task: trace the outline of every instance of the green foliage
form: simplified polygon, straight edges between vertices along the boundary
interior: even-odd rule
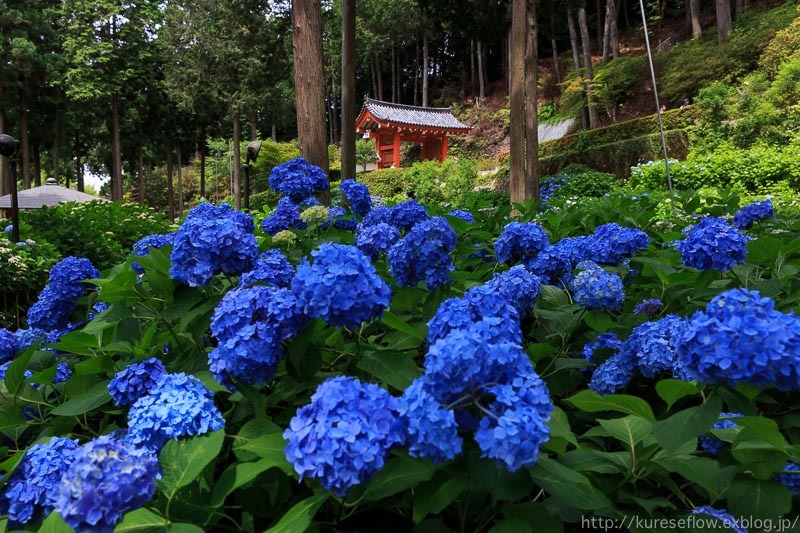
[[[281,196],[278,192],[272,190],[268,190],[261,193],[255,194],[250,197],[250,210],[254,212],[263,212],[267,207],[274,208],[277,204]]]
[[[408,169],[404,168],[385,168],[359,174],[358,179],[362,182],[367,185],[372,195],[376,195],[388,199],[396,196],[405,192],[408,178],[407,173]]]
[[[27,309],[36,299],[39,292],[46,284],[50,269],[60,258],[59,254],[54,247],[43,240],[34,240],[30,238],[27,225],[22,227],[23,237],[29,237],[26,242],[24,246],[20,246],[5,239],[5,233],[0,239],[0,262],[3,266],[0,270],[0,328],[7,328],[14,329],[24,326]],[[0,220],[4,227],[9,222]]]
[[[731,100],[733,89],[727,85],[719,82],[715,82],[709,86],[701,89],[697,97],[696,102],[700,107],[707,118],[718,123],[727,118],[727,108]]]
[[[613,59],[607,63],[598,66],[594,73],[593,87],[596,104],[601,109],[611,118],[616,118],[616,109],[626,98],[632,94],[632,89],[647,76],[646,61],[646,56],[627,56]]]
[[[796,59],[800,56],[800,17],[798,17],[788,26],[775,34],[773,38],[765,48],[759,60],[759,66],[767,72],[770,76],[774,76],[784,62]]]
[[[582,165],[573,164],[562,169],[557,175],[545,177],[541,181],[544,190],[548,184],[556,190],[549,201],[570,200],[582,200],[588,198],[596,198],[617,190],[620,186],[619,178],[613,174],[597,171]]]
[[[97,201],[77,204],[71,203],[28,211],[23,214],[22,219],[31,229],[30,237],[36,240],[43,240],[52,244],[63,257],[69,256],[86,257],[101,271],[122,261],[129,253],[133,244],[146,235],[168,232],[169,227],[164,216],[138,204]]]
[[[378,158],[374,139],[358,139],[356,142],[355,153],[356,163],[362,165],[364,171],[367,171],[367,165],[376,162]]]
[[[416,163],[405,173],[409,184],[409,190],[418,201],[427,205],[447,204],[452,205],[462,205],[466,194],[474,189],[477,176],[476,163],[471,160],[457,160],[451,158],[442,163],[432,160]]]

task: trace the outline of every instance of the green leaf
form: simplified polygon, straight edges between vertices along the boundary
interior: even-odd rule
[[[695,395],[699,393],[698,387],[694,384],[682,380],[669,378],[659,381],[656,385],[656,391],[660,398],[666,402],[668,411],[679,400],[685,397]]]
[[[717,421],[722,407],[722,402],[718,397],[714,397],[702,405],[682,410],[666,419],[656,422],[654,429],[655,436],[661,446],[668,452],[677,450],[683,445],[710,430]]]
[[[735,419],[736,424],[745,428],[739,435],[737,441],[751,440],[751,436],[757,437],[768,443],[778,451],[785,452],[787,448],[787,444],[775,421],[771,419],[759,416],[747,416]]]
[[[254,419],[247,423],[234,438],[234,453],[242,460],[249,459],[248,454],[271,461],[273,466],[277,467],[287,474],[293,474],[293,469],[291,465],[286,459],[284,451],[287,442],[283,439],[281,428],[267,419]]]
[[[773,480],[758,480],[746,478],[735,479],[728,492],[727,498],[728,510],[735,516],[742,516],[765,519],[777,519],[792,510],[792,495],[788,488]]]
[[[206,530],[198,526],[190,523],[182,522],[177,523],[171,523],[167,531],[169,533],[202,533]]]
[[[455,473],[448,471],[439,471],[433,479],[418,486],[414,494],[413,513],[413,519],[415,523],[419,523],[429,514],[437,514],[442,511],[471,486],[469,476],[464,473]]]
[[[630,415],[625,417],[611,420],[598,420],[599,424],[615,438],[622,442],[631,450],[646,437],[652,433],[653,427],[653,423],[638,416]]]
[[[400,331],[410,336],[425,341],[426,333],[422,332],[415,328],[399,317],[388,311],[384,311],[382,318],[382,323],[390,328]]]
[[[222,447],[224,436],[224,429],[215,432],[187,439],[177,440],[170,440],[166,443],[159,456],[159,461],[162,471],[162,478],[159,483],[161,489],[169,498],[179,489],[189,484],[196,479],[209,463],[217,457]]]
[[[605,396],[601,396],[590,390],[584,390],[565,400],[582,411],[591,413],[605,411],[612,411],[635,415],[639,416],[654,423],[655,417],[648,403],[642,399],[634,396],[618,394],[614,394]]]
[[[13,360],[7,369],[4,381],[6,389],[11,396],[17,396],[25,382],[24,373],[34,352],[31,349],[22,355]]]
[[[600,333],[603,333],[616,326],[616,324],[612,318],[606,313],[601,311],[592,310],[585,313],[583,318],[585,323],[593,330]]]
[[[109,381],[106,380],[94,385],[86,392],[68,400],[51,411],[51,414],[59,416],[75,416],[87,413],[105,404],[111,400],[108,390],[108,385]]]
[[[582,510],[596,510],[609,508],[613,505],[600,490],[593,486],[587,477],[547,457],[540,457],[537,463],[532,467],[531,472],[535,483],[560,502],[575,509]]]
[[[412,357],[402,352],[390,351],[369,351],[364,353],[362,358],[357,362],[357,367],[394,388],[400,391],[405,390],[411,383],[415,379],[420,375],[420,370],[417,366]]]
[[[242,463],[231,465],[220,477],[215,484],[211,499],[211,506],[215,507],[219,507],[223,505],[227,496],[240,487],[252,481],[260,474],[272,467],[276,466],[276,461],[271,458],[265,458],[256,462]]]
[[[708,492],[710,501],[717,500],[725,493],[739,467],[733,467],[721,468],[716,460],[700,457],[674,457],[655,460],[656,463],[670,472],[676,472],[688,480],[702,487]]]
[[[169,521],[165,518],[160,516],[145,508],[140,508],[125,514],[121,523],[114,529],[115,533],[139,532],[166,531]]]
[[[434,474],[436,468],[428,461],[412,458],[404,455],[400,455],[388,460],[383,467],[368,484],[363,497],[364,501],[377,501],[412,487],[421,482],[430,480]]]
[[[268,529],[265,533],[289,533],[306,531],[311,524],[316,513],[329,497],[329,493],[322,492],[308,498],[296,504],[272,527]]]
[[[65,522],[58,512],[52,511],[43,521],[41,525],[38,529],[39,533],[71,533],[75,531]],[[4,527],[1,531],[5,531]]]

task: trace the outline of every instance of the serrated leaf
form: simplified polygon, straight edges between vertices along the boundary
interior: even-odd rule
[[[393,351],[369,351],[364,353],[357,363],[357,367],[394,388],[400,391],[404,390],[422,373],[412,358],[405,353]]]
[[[685,397],[695,395],[699,393],[698,387],[694,384],[682,380],[669,378],[659,381],[656,385],[656,391],[660,398],[666,402],[668,411],[679,400]]]
[[[390,328],[400,331],[410,336],[425,341],[426,334],[415,328],[399,317],[389,311],[385,311],[382,316],[382,323]]]
[[[792,510],[792,495],[788,488],[773,480],[760,480],[744,478],[734,480],[730,487],[727,496],[728,510],[735,516],[744,516],[754,518],[775,520]]]
[[[308,498],[296,504],[280,519],[276,525],[265,531],[265,533],[289,533],[306,531],[311,524],[316,513],[329,497],[328,492],[322,492]]]
[[[694,440],[711,429],[717,421],[721,411],[722,403],[718,397],[714,397],[704,404],[696,407],[692,407],[678,412],[666,419],[656,422],[654,429],[655,436],[661,446],[667,451],[673,451],[690,441]]]
[[[222,447],[224,436],[224,429],[211,433],[186,439],[176,440],[169,440],[164,446],[159,456],[159,461],[162,471],[162,478],[159,483],[161,489],[169,498],[179,489],[193,482],[211,461],[217,457]]]
[[[655,417],[648,403],[640,398],[628,395],[616,394],[601,396],[590,390],[584,390],[565,400],[580,410],[591,413],[605,411],[612,411],[635,415],[639,416],[654,423]]]
[[[58,512],[52,511],[42,522],[38,530],[39,533],[73,533],[74,531],[63,519]],[[1,531],[5,531],[4,527]]]
[[[622,418],[607,420],[598,420],[599,424],[611,435],[622,442],[631,450],[640,442],[653,432],[653,424],[649,421],[634,415],[630,415]]]
[[[145,508],[140,508],[125,514],[122,521],[114,528],[115,533],[130,533],[135,532],[148,533],[158,531],[166,531],[169,521],[165,518],[160,516]]]
[[[109,402],[111,398],[108,392],[108,380],[96,384],[84,393],[68,400],[51,411],[51,414],[59,416],[75,416],[90,412]]]
[[[214,489],[211,498],[211,507],[219,507],[223,505],[227,496],[242,486],[252,481],[260,474],[272,467],[277,466],[277,462],[269,457],[255,462],[243,463],[235,464],[226,469],[214,485]]]
[[[471,486],[469,476],[464,473],[455,474],[450,472],[438,472],[431,481],[420,484],[414,494],[413,519],[415,523],[419,523],[429,514],[437,514],[442,511]]]
[[[593,486],[587,477],[574,471],[552,459],[545,457],[540,457],[538,462],[530,469],[534,482],[552,496],[564,504],[579,510],[596,510],[613,507],[608,499],[600,490]]]
[[[401,455],[389,459],[384,466],[373,478],[368,484],[363,497],[364,501],[377,501],[410,488],[421,482],[431,480],[436,468],[428,461]]]

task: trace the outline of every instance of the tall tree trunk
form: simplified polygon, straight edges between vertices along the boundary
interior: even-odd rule
[[[355,36],[356,19],[355,14],[355,0],[342,0],[342,72],[341,95],[342,102],[341,121],[341,179],[356,179],[356,168],[355,145],[356,140],[355,123],[355,85],[356,79],[355,72],[356,62],[355,47],[356,43]]]
[[[525,79],[526,31],[527,20],[526,15],[526,0],[512,0],[512,17],[510,45],[511,54],[510,65],[510,79],[511,83],[510,104],[510,181],[511,203],[523,202],[531,197],[526,177],[525,168],[526,161],[525,154],[525,129],[526,125],[525,114],[525,102],[526,98]]]
[[[277,142],[277,131],[276,124],[274,123],[272,123],[271,128],[271,138],[273,142]]]
[[[701,37],[702,31],[700,23],[700,0],[688,0],[689,9],[691,21],[691,31],[692,39],[698,39]]]
[[[471,38],[470,43],[470,92],[473,96],[477,89],[476,69],[475,54],[475,40]]]
[[[175,216],[174,190],[173,181],[172,152],[171,143],[167,142],[166,162],[167,170],[167,186],[168,208],[168,215],[170,222],[175,222]]]
[[[738,20],[742,15],[745,10],[745,1],[743,0],[736,0],[736,19]]]
[[[383,86],[382,69],[382,63],[379,55],[376,51],[373,55],[373,60],[375,64],[377,84],[378,95],[378,99],[382,101],[384,100]]]
[[[478,69],[479,91],[479,97],[482,101],[485,97],[485,89],[486,83],[485,68],[485,64],[483,54],[483,46],[482,41],[478,40],[477,45],[477,61]]]
[[[80,134],[76,132],[74,144],[75,148],[76,164],[76,170],[77,190],[81,192],[85,191],[84,177],[83,172],[83,164],[81,160],[82,151],[80,141]]]
[[[553,56],[554,72],[556,77],[556,81],[559,85],[562,81],[558,56],[559,54],[558,52],[557,39],[552,37],[551,42]]]
[[[137,159],[136,170],[138,181],[138,200],[140,204],[145,204],[145,178],[144,174],[143,153],[143,147],[141,143],[137,146]]]
[[[593,71],[591,49],[585,8],[578,8],[578,20],[581,36],[583,50],[584,68],[584,77],[586,86],[587,102],[589,121],[589,126],[592,130],[598,126],[598,114],[594,103],[593,86]]]
[[[718,42],[721,43],[727,40],[729,34],[732,27],[731,13],[729,0],[715,0],[717,24]]]
[[[571,8],[568,8],[567,13],[570,38],[574,67],[577,74],[581,68],[580,50],[580,46],[575,25],[573,12]],[[582,107],[580,111],[581,126],[584,130],[589,127],[589,119],[587,107]]]
[[[52,153],[53,177],[57,183],[59,182],[60,162],[59,158],[60,136],[60,123],[58,110],[56,110],[56,114],[53,125],[53,144]],[[41,179],[39,174],[37,182],[37,186],[41,184]]]
[[[418,33],[415,39],[415,43],[414,73],[413,93],[412,102],[414,106],[417,106],[419,101],[419,88],[420,66],[419,58],[420,54],[419,39]]]
[[[241,183],[240,178],[241,156],[240,152],[241,132],[241,122],[238,108],[233,115],[233,153],[232,170],[233,186],[234,210],[241,210]],[[324,129],[323,132],[323,143],[324,141]],[[323,122],[324,124],[324,115]]]
[[[323,66],[322,27],[320,0],[294,0],[292,4],[294,67],[295,84],[297,95],[297,119],[300,154],[309,162],[320,167],[327,173],[329,169],[329,161],[324,127],[320,127],[325,121],[325,104],[324,100],[325,82]],[[322,198],[327,204],[329,197],[326,193]]]
[[[391,89],[392,99],[391,101],[394,103],[398,103],[397,87],[396,80],[397,75],[396,58],[396,52],[394,42],[391,46],[391,81],[392,85]]]
[[[41,160],[41,149],[40,145],[38,141],[34,142],[32,147],[33,161],[33,177],[32,186],[41,186],[41,175],[42,171]]]
[[[538,34],[536,20],[536,0],[528,4],[527,21],[527,37],[525,62],[526,92],[526,105],[525,109],[526,121],[526,184],[529,188],[532,197],[539,199],[538,137]]]
[[[183,195],[183,185],[182,162],[182,157],[180,145],[178,145],[177,150],[177,183],[178,217],[179,221],[183,216],[184,205],[183,207],[184,200]]]
[[[121,149],[119,118],[118,93],[111,94],[112,122],[112,165],[111,188],[111,201],[122,201],[122,172]]]
[[[205,199],[206,189],[206,167],[207,145],[207,132],[205,124],[201,129],[200,144],[200,197]]]
[[[429,76],[429,41],[427,33],[423,33],[423,56],[422,89],[422,107],[428,107]]]
[[[368,62],[369,66],[371,92],[372,98],[378,98],[377,87],[377,83],[374,63],[370,54],[370,58]]]
[[[598,49],[602,49],[602,44],[604,40],[604,24],[601,24],[601,20],[603,20],[603,12],[602,7],[601,0],[595,0],[595,5],[597,17],[596,37],[597,41]]]
[[[0,157],[0,197],[10,193],[10,184],[7,183],[9,172],[7,167],[8,163],[7,158],[3,157]],[[8,120],[4,108],[0,108],[0,134],[8,134]],[[0,101],[4,101],[5,91],[2,78],[0,81]]]
[[[29,189],[31,186],[31,172],[30,168],[31,162],[31,153],[28,118],[27,102],[23,100],[21,104],[20,115],[21,145],[21,164],[23,189]]]
[[[256,121],[257,119],[255,113],[248,114],[250,141],[256,141],[258,138],[257,126]]]
[[[332,92],[331,96],[332,104],[332,119],[331,121],[333,133],[333,138],[331,143],[339,147],[339,139],[340,135],[339,130],[339,111],[337,94],[338,94],[335,81],[335,74],[332,78]]]
[[[334,129],[333,125],[334,119],[332,109],[332,103],[329,98],[326,102],[326,109],[328,132],[328,144],[333,144],[335,137]]]
[[[611,52],[613,58],[618,58],[620,54],[619,34],[618,19],[617,0],[608,0],[608,8],[610,11],[610,22],[609,26],[610,36],[609,36]]]

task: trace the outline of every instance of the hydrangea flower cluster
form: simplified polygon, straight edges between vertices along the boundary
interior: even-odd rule
[[[769,218],[775,218],[775,212],[771,200],[764,200],[755,202],[742,208],[734,214],[733,226],[739,229],[749,229],[755,222]]]
[[[447,213],[447,215],[463,220],[469,223],[475,223],[475,219],[473,214],[470,211],[461,209],[456,209]]]
[[[67,329],[69,325],[69,318],[76,305],[79,298],[84,295],[85,290],[88,286],[82,280],[100,277],[99,271],[86,258],[67,257],[58,263],[51,269],[47,286],[42,290],[37,300],[28,310],[27,316],[29,327],[33,329],[39,329],[47,331]]]
[[[327,176],[321,168],[311,164],[303,158],[295,158],[272,169],[269,178],[270,188],[278,191],[294,203],[299,204],[316,193],[328,190],[329,185]]]
[[[543,228],[539,224],[531,222],[511,222],[504,227],[494,246],[497,261],[501,263],[515,263],[537,255],[541,251],[549,244],[549,239]]]
[[[256,286],[248,288],[233,290],[226,294],[216,308],[211,320],[211,330],[219,345],[209,354],[209,366],[217,381],[232,389],[234,379],[253,384],[265,383],[273,377],[283,356],[282,341],[296,334],[306,322],[306,318],[290,290],[264,286]]]
[[[634,253],[648,246],[649,238],[647,234],[639,229],[624,227],[612,222],[599,226],[589,238],[588,249],[590,253],[590,258],[595,262],[600,264],[617,265],[624,259],[632,257]]]
[[[593,371],[591,379],[588,386],[590,390],[600,395],[614,394],[623,389],[630,381],[636,368],[636,364],[634,359],[629,351],[624,352],[620,351],[609,358],[602,364]]]
[[[443,406],[426,388],[427,381],[424,377],[417,379],[406,389],[400,402],[399,415],[405,424],[409,443],[409,453],[415,457],[424,457],[437,464],[454,459],[462,450],[463,440],[458,434],[459,428],[456,420],[454,411]]]
[[[157,454],[168,440],[188,436],[200,435],[218,430],[224,427],[225,421],[220,412],[214,404],[212,394],[197,378],[181,373],[165,375],[148,394],[139,398],[133,405],[128,414],[129,429],[127,438],[132,444]]]
[[[509,271],[497,274],[489,281],[484,285],[490,290],[498,294],[512,304],[521,315],[531,308],[540,295],[540,283],[538,278],[532,274],[522,265],[518,265],[511,268]]]
[[[620,309],[625,298],[625,293],[622,281],[617,274],[607,272],[591,261],[584,261],[576,266],[582,270],[570,281],[570,287],[573,292],[575,301],[587,309],[614,310]]]
[[[374,225],[363,227],[356,236],[355,244],[358,248],[373,261],[377,259],[380,253],[386,253],[400,238],[400,234],[396,227],[382,222],[380,222]]]
[[[400,401],[375,384],[363,383],[354,378],[340,376],[324,381],[311,397],[311,403],[298,410],[283,435],[287,443],[284,451],[287,458],[301,478],[307,477],[319,480],[324,488],[343,498],[349,489],[370,479],[374,473],[381,469],[391,448],[405,442],[405,432],[399,416]]]
[[[52,381],[53,384],[62,383],[67,382],[72,375],[72,370],[67,363],[63,362],[59,362],[56,366],[56,373]]]
[[[392,219],[392,210],[384,205],[379,205],[372,209],[363,219],[358,225],[358,231],[360,232],[369,227],[382,223],[394,226]]]
[[[780,482],[790,490],[794,496],[800,496],[800,465],[789,461],[785,466],[782,473],[776,476],[776,480]]]
[[[693,515],[702,514],[718,519],[726,527],[727,527],[736,533],[748,533],[747,529],[741,526],[737,520],[726,510],[718,510],[708,506],[701,506],[695,508],[692,512]]]
[[[407,231],[413,228],[416,224],[429,219],[429,215],[425,207],[420,204],[415,200],[409,200],[395,205],[389,209],[389,223],[397,227],[398,229]]]
[[[728,444],[725,442],[713,435],[711,436],[700,436],[700,446],[706,451],[715,456]],[[712,429],[722,429],[737,428],[740,426],[730,418],[742,418],[744,416],[740,413],[730,412],[723,412],[719,414],[719,419],[714,425]]]
[[[170,275],[174,279],[194,287],[205,286],[215,274],[221,271],[227,274],[237,275],[252,269],[253,263],[258,253],[258,246],[253,234],[254,226],[252,217],[248,214],[233,210],[227,203],[218,207],[205,203],[191,210],[186,219],[176,232],[171,257]]]
[[[594,362],[594,355],[597,350],[604,349],[612,350],[616,352],[621,348],[622,342],[615,333],[606,333],[599,334],[594,341],[585,345],[582,350],[582,354],[585,359],[590,362]]]
[[[121,520],[126,512],[140,507],[151,499],[156,489],[155,481],[161,478],[157,456],[107,435],[94,439],[77,450],[71,463],[65,470],[60,482],[54,486],[54,508],[69,526],[81,532],[110,533]]]
[[[26,524],[32,520],[48,514],[52,511],[54,492],[60,483],[63,473],[72,462],[75,454],[79,447],[77,441],[67,438],[53,437],[49,443],[32,445],[26,452],[17,468],[8,480],[7,486],[0,497],[0,513],[7,514],[11,523]]]
[[[449,272],[455,268],[449,254],[455,247],[457,240],[457,234],[442,216],[418,222],[409,233],[389,250],[388,259],[391,273],[395,278],[400,286],[414,286],[421,281],[425,281],[427,287],[431,290],[451,282]]]
[[[129,406],[136,402],[139,398],[150,393],[167,374],[167,370],[158,358],[150,358],[130,365],[116,374],[109,383],[108,390],[110,395],[117,406]]]
[[[557,283],[558,279],[572,270],[572,260],[570,251],[565,249],[565,245],[560,244],[568,241],[563,240],[555,245],[547,245],[540,251],[538,255],[526,259],[525,264],[526,268],[540,279],[542,283],[551,284]]]
[[[16,335],[12,332],[4,328],[0,328],[0,363],[13,359],[18,349],[18,341]]]
[[[149,255],[150,251],[150,248],[160,248],[173,245],[175,236],[175,233],[171,233],[167,234],[154,234],[143,237],[133,245],[133,252],[136,257],[141,257]],[[142,267],[135,261],[132,262],[132,267],[137,273],[142,274],[144,271]]]
[[[488,326],[485,339],[487,343],[522,343],[522,333],[520,327],[520,316],[516,309],[507,299],[484,285],[475,287],[469,290],[461,297],[445,300],[438,308],[435,315],[428,323],[428,333],[427,340],[430,345],[446,337],[454,330],[470,328],[475,323],[482,322]]]
[[[243,274],[240,279],[238,287],[243,288],[248,287],[257,283],[263,283],[282,288],[288,287],[295,273],[293,267],[282,253],[277,249],[269,249],[258,256],[255,262],[254,268],[250,271]]]
[[[693,378],[705,383],[725,382],[731,385],[743,382],[765,387],[774,386],[783,391],[800,390],[800,319],[792,313],[784,314],[774,309],[775,304],[772,299],[760,296],[758,292],[745,289],[734,289],[718,295],[707,305],[705,311],[698,311],[689,319],[677,345],[677,351],[681,364]]]
[[[674,246],[679,252],[685,265],[703,271],[718,270],[723,271],[731,269],[734,265],[743,263],[747,253],[747,238],[736,229],[728,225],[723,219],[716,217],[707,217],[700,220],[698,224],[688,229],[684,240],[676,242]]]
[[[357,226],[355,216],[347,213],[343,207],[338,206],[334,206],[329,209],[328,222],[320,228],[324,230],[328,229],[328,225],[332,225],[336,229],[344,231],[355,231]]]
[[[634,314],[644,314],[648,316],[648,317],[652,317],[658,313],[661,309],[663,305],[662,300],[655,298],[653,299],[647,299],[637,304],[634,308]]]
[[[300,218],[304,224],[316,226],[327,223],[329,216],[329,211],[325,206],[319,205],[313,205],[300,212]]]
[[[289,198],[281,198],[278,203],[274,212],[269,216],[265,217],[262,223],[262,230],[266,233],[274,237],[280,232],[289,230],[290,228],[303,229],[307,229],[307,224],[301,218],[298,206],[292,202]]]
[[[300,307],[308,316],[322,319],[332,325],[354,328],[379,316],[391,301],[391,290],[384,280],[379,276],[367,257],[354,246],[325,243],[312,253],[313,265],[306,260],[299,265],[291,287]]]
[[[340,187],[341,192],[351,209],[353,213],[361,217],[366,216],[372,208],[372,201],[369,190],[365,184],[356,181],[352,179],[346,179],[341,182]]]

